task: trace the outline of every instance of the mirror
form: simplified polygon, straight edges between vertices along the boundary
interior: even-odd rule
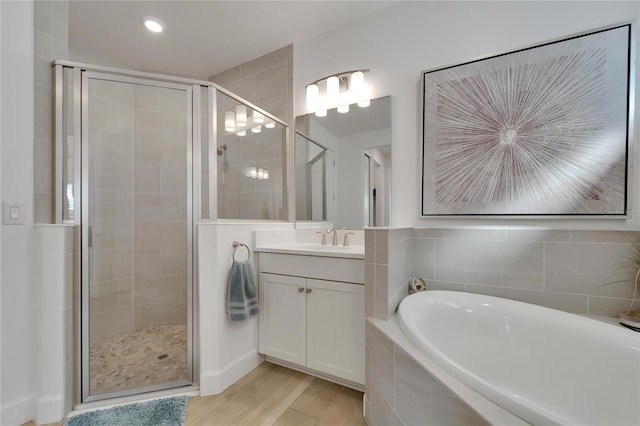
[[[358,229],[364,226],[389,226],[391,201],[391,112],[390,96],[372,100],[369,107],[363,108],[352,105],[348,113],[338,113],[336,109],[329,110],[324,118],[311,114],[295,117],[295,167],[296,221],[330,221],[338,228]]]

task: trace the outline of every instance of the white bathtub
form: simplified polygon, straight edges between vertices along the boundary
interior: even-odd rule
[[[488,296],[460,292],[428,291],[409,296],[403,300],[398,309],[398,319],[401,328],[411,341],[436,363],[471,388],[515,415],[535,425],[550,424],[575,425],[640,425],[640,334],[615,325],[535,305]]]

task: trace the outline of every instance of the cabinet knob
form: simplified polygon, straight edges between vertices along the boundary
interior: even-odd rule
[[[308,294],[312,292],[312,289],[311,288],[307,288],[306,291],[307,295]]]
[[[304,292],[304,288],[303,287],[299,287],[298,290],[298,292]]]

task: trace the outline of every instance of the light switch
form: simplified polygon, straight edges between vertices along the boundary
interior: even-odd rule
[[[3,202],[3,224],[8,225],[17,225],[25,223],[25,208],[23,203]]]

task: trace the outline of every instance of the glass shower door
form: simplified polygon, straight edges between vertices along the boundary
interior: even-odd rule
[[[82,230],[82,398],[83,402],[191,384],[192,375],[191,348],[191,240],[192,219],[191,178],[192,133],[191,124],[191,86],[173,84],[85,72],[82,79]]]

